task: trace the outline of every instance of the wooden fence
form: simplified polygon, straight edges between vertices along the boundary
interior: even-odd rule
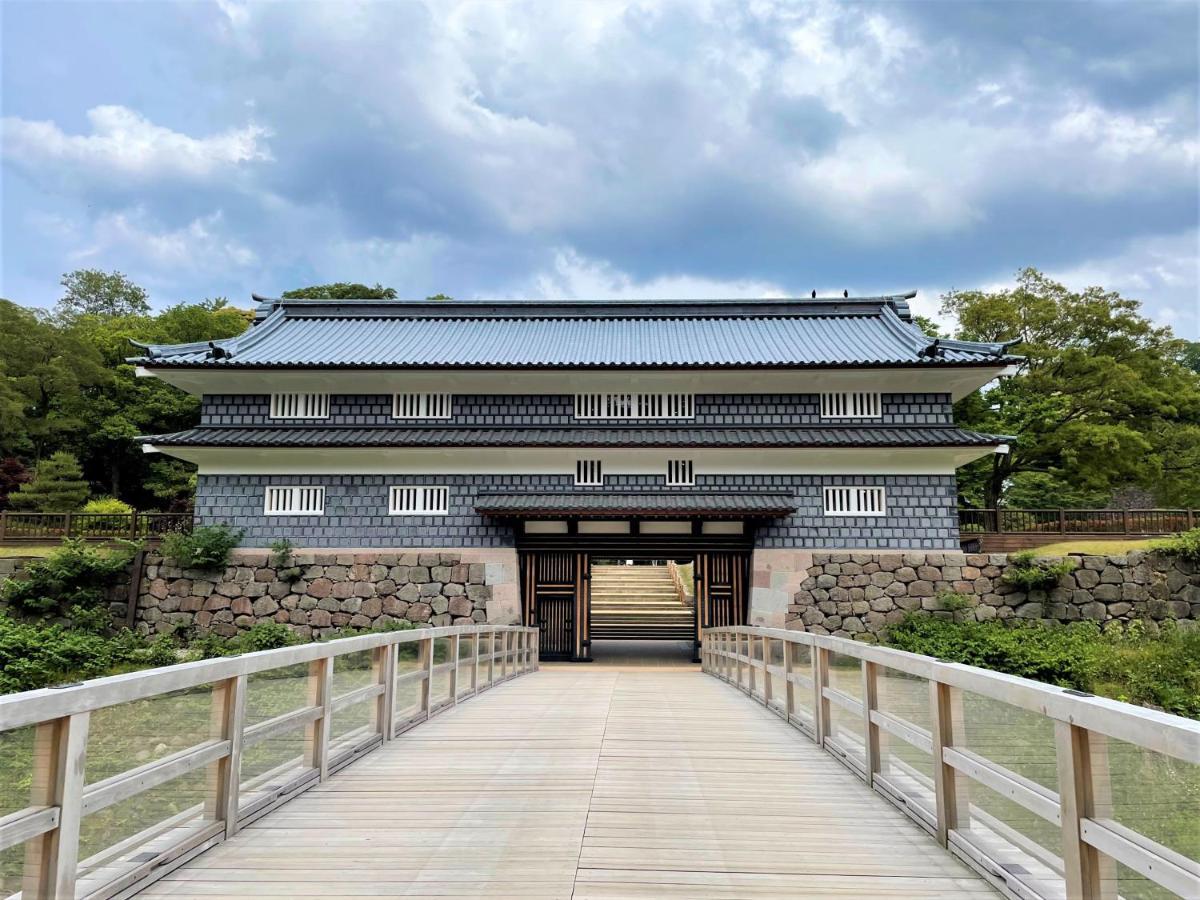
[[[835,637],[783,630],[740,626],[706,630],[702,645],[702,670],[735,685],[807,735],[1008,896],[1019,898],[1076,898],[1159,897],[1168,891],[1182,897],[1200,897],[1200,829],[1196,828],[1200,788],[1200,722],[1007,675]]]
[[[190,513],[135,512],[124,514],[65,512],[61,513],[34,513],[3,511],[0,515],[0,542],[20,542],[57,541],[66,538],[81,538],[86,540],[107,541],[122,539],[154,541],[169,533],[191,531],[193,519]]]
[[[115,676],[78,684],[0,697],[0,799],[12,812],[0,819],[0,894],[21,890],[24,899],[128,896],[409,728],[497,683],[538,668],[538,631],[532,628],[481,625],[371,634]],[[199,741],[170,753],[166,744],[192,720],[201,722]],[[101,758],[98,750],[115,734],[142,742]],[[33,781],[28,801],[13,803],[14,792]],[[121,811],[113,820],[90,825],[111,810]],[[129,800],[140,797],[145,807],[130,809]],[[159,730],[144,734],[148,721],[157,721]],[[24,844],[23,858],[6,851]]]
[[[961,542],[984,552],[1007,552],[1036,547],[1069,539],[1097,540],[1111,537],[1134,538],[1168,535],[1200,526],[1200,509],[982,509],[960,508],[958,512]]]

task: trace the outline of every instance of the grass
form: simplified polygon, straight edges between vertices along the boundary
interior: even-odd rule
[[[1140,540],[1081,540],[1065,541],[1033,548],[1033,552],[1038,556],[1054,556],[1075,553],[1095,555],[1121,555],[1134,550],[1149,550],[1152,539]]]
[[[32,544],[14,544],[0,545],[0,558],[25,557],[44,557],[61,548],[59,544],[50,545]]]

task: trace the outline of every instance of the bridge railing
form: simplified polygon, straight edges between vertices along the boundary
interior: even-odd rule
[[[742,626],[710,629],[704,633],[701,657],[704,671],[735,685],[804,733],[937,838],[1010,898],[1115,898],[1200,897],[1200,722],[995,672],[826,635]]]
[[[106,898],[131,894],[413,726],[494,685],[538,667],[538,631],[533,628],[479,625],[372,634],[178,665],[0,697],[0,897],[21,891],[23,898]]]

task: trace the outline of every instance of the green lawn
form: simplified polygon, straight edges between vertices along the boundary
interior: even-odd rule
[[[1034,552],[1038,555],[1055,556],[1065,555],[1071,553],[1097,555],[1120,555],[1136,550],[1148,550],[1153,539],[1142,539],[1140,540],[1070,540],[1034,548]]]
[[[0,545],[0,558],[23,557],[45,557],[55,550],[59,549],[60,544],[46,545],[30,543],[26,544],[10,544]]]

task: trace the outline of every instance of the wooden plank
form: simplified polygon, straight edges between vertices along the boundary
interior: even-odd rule
[[[35,732],[34,765],[31,799],[35,805],[57,807],[59,811],[58,826],[27,842],[23,875],[22,897],[26,900],[48,900],[73,897],[75,890],[90,714],[83,712],[40,725]]]

